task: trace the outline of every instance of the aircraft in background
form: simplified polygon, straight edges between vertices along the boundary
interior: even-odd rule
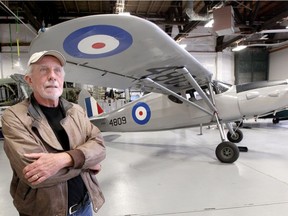
[[[158,26],[146,20],[133,16],[124,16],[114,14],[110,15],[98,15],[83,17],[67,21],[40,31],[38,35],[32,42],[30,48],[30,54],[38,51],[54,49],[63,53],[67,60],[66,68],[66,81],[120,89],[140,89],[146,92],[156,92],[143,97],[128,104],[116,111],[98,117],[97,125],[104,129],[116,131],[144,131],[195,126],[195,125],[216,123],[219,129],[221,142],[216,149],[216,156],[221,162],[231,163],[237,160],[239,156],[239,148],[232,142],[239,142],[243,137],[241,130],[232,128],[231,122],[239,119],[253,117],[288,105],[288,86],[286,81],[253,83],[234,86],[225,89],[220,83],[213,82],[212,73],[204,67],[189,53],[182,48]],[[229,131],[227,137],[233,141],[228,140],[224,130],[224,123]],[[96,123],[96,119],[91,119],[92,122]]]
[[[259,118],[263,119],[267,119],[268,118],[272,119],[272,123],[274,124],[278,124],[279,122],[284,120],[288,120],[288,112],[287,108],[284,109],[279,111],[279,110],[274,111],[270,113],[260,116]]]
[[[2,115],[6,108],[19,102],[25,98],[26,96],[27,98],[27,93],[28,85],[23,84],[22,79],[21,79],[23,75],[22,75],[14,74],[16,75],[11,75],[11,78],[4,78],[0,79],[0,139],[4,138],[3,137],[2,130],[2,124],[1,119]]]
[[[12,75],[11,78],[4,78],[0,79],[0,107],[5,107],[13,105],[17,103],[23,99],[27,95],[26,92],[27,88],[18,80],[18,75]]]

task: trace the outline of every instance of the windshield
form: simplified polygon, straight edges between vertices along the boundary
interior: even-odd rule
[[[222,81],[215,80],[211,83],[213,83],[214,90],[216,94],[219,94],[227,91],[232,85],[227,83],[222,82]]]

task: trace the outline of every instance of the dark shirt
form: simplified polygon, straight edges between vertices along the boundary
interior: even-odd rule
[[[66,151],[70,150],[70,148],[68,136],[66,132],[60,123],[60,122],[65,116],[65,114],[63,110],[59,104],[58,107],[47,107],[39,105],[42,111],[46,117],[58,140],[62,146],[65,152]],[[69,207],[73,205],[78,203],[83,200],[85,195],[87,192],[87,190],[85,186],[81,176],[79,175],[67,181],[68,185],[68,205]]]

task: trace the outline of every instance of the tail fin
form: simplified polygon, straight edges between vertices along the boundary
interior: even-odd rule
[[[83,88],[79,94],[78,99],[78,104],[84,108],[86,110],[88,117],[97,116],[103,113],[104,112],[100,105],[98,103],[90,94],[87,90],[84,89]]]

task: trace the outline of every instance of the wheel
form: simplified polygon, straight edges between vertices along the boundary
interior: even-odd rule
[[[273,118],[272,120],[273,124],[275,124],[279,123],[279,119],[277,118]]]
[[[237,129],[237,131],[236,129],[234,133],[236,134],[232,135],[228,130],[227,137],[227,138],[230,142],[237,143],[241,142],[243,138],[243,134],[241,130]]]
[[[236,161],[239,157],[239,150],[237,146],[233,143],[227,141],[223,141],[225,142],[220,143],[217,147],[215,151],[216,155],[216,156],[218,159],[220,161],[224,163],[232,163]]]

